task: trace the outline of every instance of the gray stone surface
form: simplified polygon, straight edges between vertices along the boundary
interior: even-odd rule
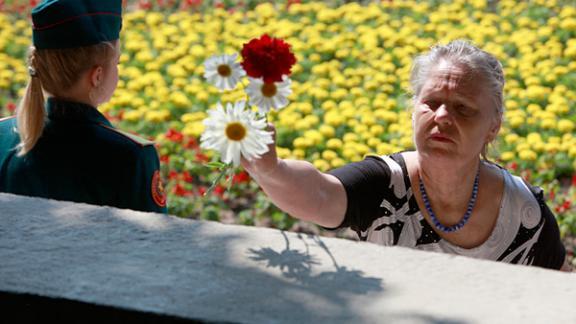
[[[320,323],[324,322],[395,323],[576,323],[576,275],[529,267],[517,266],[395,247],[389,248],[359,242],[282,232],[278,230],[187,220],[171,216],[0,194],[0,290],[31,293],[191,318],[252,323]]]

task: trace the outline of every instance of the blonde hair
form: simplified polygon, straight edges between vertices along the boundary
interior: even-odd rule
[[[108,41],[95,45],[65,49],[49,49],[37,50],[31,46],[28,55],[28,64],[31,77],[26,88],[25,93],[20,102],[17,112],[17,121],[20,140],[18,156],[23,156],[33,149],[43,133],[46,116],[44,94],[46,92],[55,97],[66,98],[66,94],[80,79],[83,74],[96,66],[109,66],[115,52],[116,45]]]

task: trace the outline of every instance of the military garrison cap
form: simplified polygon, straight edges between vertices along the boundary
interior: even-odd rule
[[[44,0],[32,10],[33,32],[33,42],[36,49],[55,49],[70,48],[93,45],[103,42],[117,40],[122,26],[122,0]]]

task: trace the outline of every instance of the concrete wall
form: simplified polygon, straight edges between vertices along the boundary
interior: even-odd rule
[[[171,216],[0,194],[0,291],[52,297],[96,305],[106,305],[130,310],[156,313],[183,319],[253,323],[319,323],[323,322],[396,323],[576,323],[576,274],[512,265],[394,247],[390,248],[345,240],[282,232],[274,229],[248,227],[182,219]]]

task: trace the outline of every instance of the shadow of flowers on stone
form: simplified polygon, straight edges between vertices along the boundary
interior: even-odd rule
[[[280,252],[278,252],[270,248],[263,248],[258,250],[250,249],[250,251],[253,255],[249,258],[256,261],[262,261],[267,262],[266,267],[279,268],[287,278],[300,279],[310,276],[312,267],[315,264],[319,264],[311,255],[307,255],[299,251],[286,249]]]
[[[331,259],[335,269],[334,271],[325,271],[317,274],[313,274],[313,266],[321,264],[317,258],[309,253],[309,246],[299,233],[298,236],[304,243],[307,246],[305,251],[290,248],[290,241],[284,232],[282,232],[286,243],[286,248],[280,252],[268,247],[257,249],[249,249],[249,258],[255,261],[262,262],[266,262],[266,266],[272,268],[278,268],[286,278],[292,279],[304,286],[317,288],[322,287],[328,287],[335,283],[338,283],[338,290],[359,294],[382,291],[382,282],[381,278],[367,277],[359,270],[348,269],[346,266],[339,266],[329,249],[319,237],[313,237],[314,242],[324,250]]]

